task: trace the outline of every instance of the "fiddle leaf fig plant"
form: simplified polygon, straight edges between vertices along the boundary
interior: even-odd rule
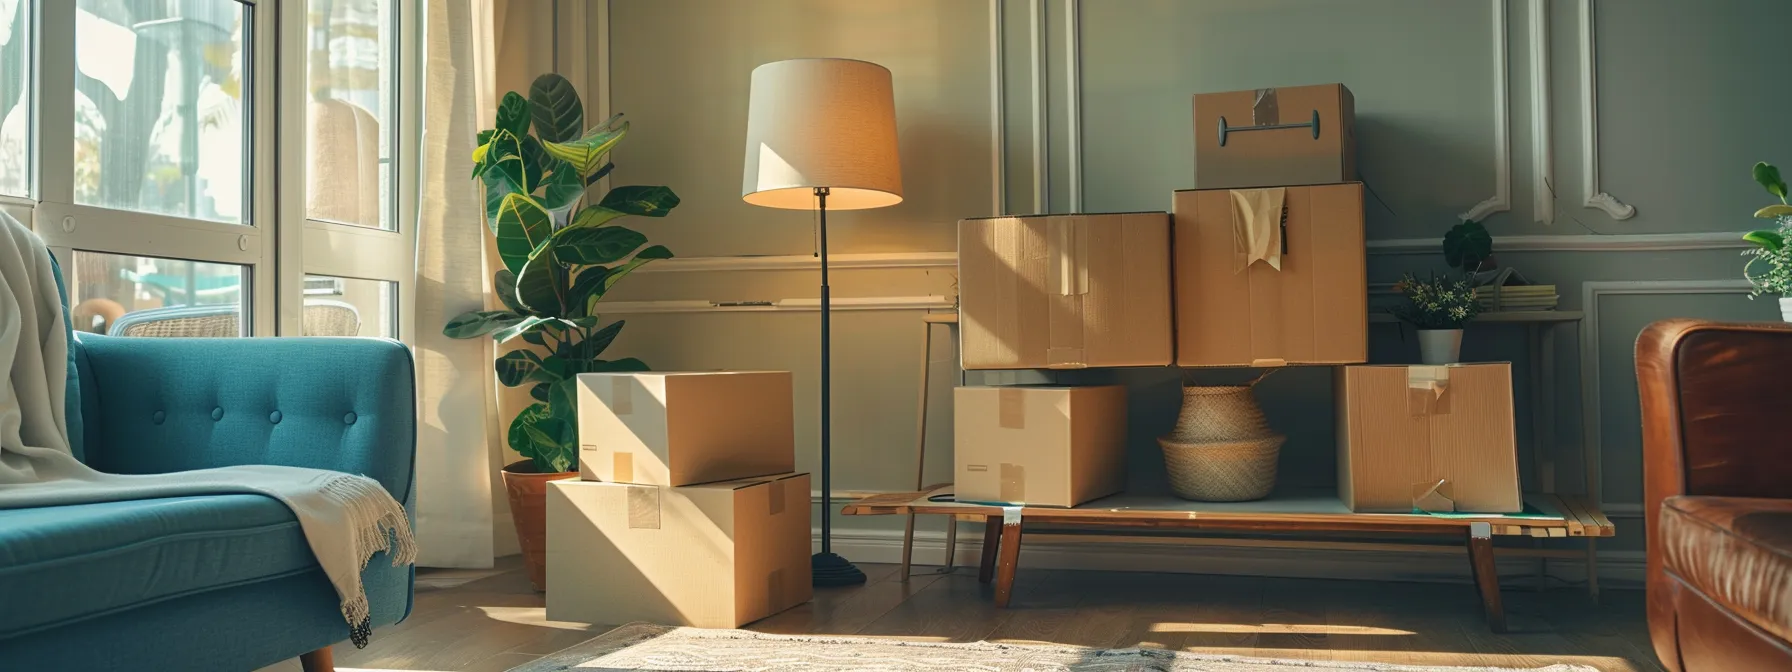
[[[604,325],[598,314],[599,301],[620,280],[646,263],[674,256],[665,246],[649,245],[646,235],[618,224],[624,216],[663,217],[679,204],[679,197],[666,186],[620,186],[596,196],[591,187],[613,169],[607,155],[625,136],[630,126],[617,115],[587,130],[581,100],[568,79],[550,72],[534,80],[527,98],[510,91],[499,103],[493,128],[479,133],[473,176],[484,188],[485,224],[493,235],[503,268],[495,272],[491,286],[505,309],[466,312],[450,320],[442,329],[445,336],[461,339],[489,336],[501,344],[521,339],[528,346],[503,353],[493,364],[499,383],[512,387],[528,386],[534,402],[511,420],[506,436],[510,447],[531,460],[538,473],[558,473],[577,469],[578,449],[575,378],[578,373],[645,371],[648,365],[635,358],[605,359],[601,357],[625,325],[620,319]]]

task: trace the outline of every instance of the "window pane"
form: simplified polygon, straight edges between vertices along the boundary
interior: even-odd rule
[[[237,336],[245,334],[243,308],[246,295],[246,269],[237,265],[76,251],[69,290],[74,304],[70,311],[75,330],[126,336]]]
[[[30,116],[31,106],[29,85],[33,50],[29,42],[31,21],[30,0],[0,0],[0,194],[24,197],[30,196]]]
[[[393,0],[311,0],[307,19],[308,43],[307,83],[308,97],[306,209],[308,218],[370,228],[393,229],[391,211],[393,187],[392,153],[394,129],[393,81]]]
[[[304,301],[304,336],[357,336],[397,338],[395,282],[310,275],[305,278]]]
[[[81,204],[234,223],[245,222],[246,155],[245,42],[248,8],[233,0],[78,0],[76,17],[75,200]]]

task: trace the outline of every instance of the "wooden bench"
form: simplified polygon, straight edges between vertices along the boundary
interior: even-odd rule
[[[1194,502],[1163,495],[1116,495],[1074,508],[989,505],[951,501],[951,485],[941,485],[922,491],[873,495],[844,506],[846,515],[936,514],[983,520],[985,527],[979,581],[994,581],[997,606],[1008,606],[1022,541],[1022,522],[1097,528],[1180,530],[1293,533],[1306,532],[1395,534],[1463,539],[1472,572],[1490,628],[1497,633],[1507,630],[1494,560],[1493,536],[1572,537],[1610,537],[1614,532],[1610,520],[1582,499],[1553,495],[1532,495],[1525,497],[1530,512],[1524,515],[1422,514],[1355,513],[1348,510],[1332,491],[1287,492],[1254,502],[1220,503]]]

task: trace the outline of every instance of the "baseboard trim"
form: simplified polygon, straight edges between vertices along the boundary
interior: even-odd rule
[[[1024,544],[1019,565],[1026,568],[1208,574],[1308,578],[1465,583],[1471,582],[1466,556],[1370,551],[1151,545],[1141,544],[1081,542]],[[903,533],[894,530],[834,529],[832,550],[858,563],[900,563]],[[1639,551],[1602,551],[1598,553],[1598,580],[1610,587],[1639,587],[1644,581],[1644,554]],[[917,531],[914,546],[914,564],[923,567],[939,566],[944,558],[944,531]],[[1514,585],[1530,585],[1538,570],[1537,558],[1502,558],[1497,562],[1505,579]],[[961,526],[956,551],[956,566],[974,568],[980,559],[981,538],[970,526]],[[1552,559],[1548,564],[1548,575],[1573,584],[1586,581],[1587,562]],[[817,529],[814,544],[820,545]]]

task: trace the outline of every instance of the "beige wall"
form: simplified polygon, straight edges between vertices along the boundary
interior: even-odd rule
[[[1642,324],[1677,314],[1771,320],[1772,305],[1740,298],[1734,237],[1760,199],[1747,167],[1760,157],[1792,162],[1792,137],[1770,131],[1791,95],[1766,83],[1758,63],[1781,61],[1773,28],[1792,20],[1792,5],[1772,0],[1605,0],[1585,22],[1587,0],[856,0],[612,0],[562,3],[581,21],[560,47],[577,51],[588,94],[634,121],[630,138],[615,154],[617,184],[668,184],[685,199],[672,217],[636,226],[684,258],[811,254],[809,215],[752,208],[738,199],[748,72],[762,62],[801,56],[846,56],[881,62],[894,71],[908,201],[898,207],[831,217],[832,251],[917,267],[836,271],[836,297],[952,297],[953,269],[927,254],[953,251],[956,218],[1006,213],[1162,209],[1192,178],[1191,93],[1341,80],[1357,95],[1362,175],[1374,193],[1368,208],[1371,283],[1392,282],[1402,271],[1442,269],[1434,243],[1464,212],[1486,217],[1502,261],[1561,289],[1563,308],[1590,310],[1598,321],[1556,343],[1559,408],[1557,478],[1570,491],[1587,482],[1581,445],[1593,439],[1604,498],[1621,522],[1616,548],[1639,548],[1640,455],[1629,346]],[[911,487],[921,311],[888,308],[836,314],[836,488],[883,490]],[[815,378],[815,313],[691,311],[632,316],[616,347],[661,369],[776,367],[796,371],[799,391]],[[753,262],[734,259],[705,270],[675,271],[676,261],[628,280],[613,301],[769,301],[816,296],[814,269],[742,270]],[[1270,417],[1292,435],[1283,464],[1286,479],[1323,485],[1331,476],[1329,371],[1303,370],[1280,374],[1261,388]],[[1127,382],[1133,388],[1134,482],[1140,488],[1162,487],[1152,440],[1174,418],[1176,375],[1166,371],[1084,372],[1058,379]],[[935,348],[929,481],[949,475],[951,349]],[[1489,327],[1470,332],[1468,356],[1528,363],[1521,330]],[[799,398],[799,465],[816,467],[813,392]],[[1390,327],[1375,328],[1371,348],[1379,361],[1409,361],[1415,347]],[[887,539],[888,520],[844,520],[846,538]],[[1589,124],[1588,81],[1596,81],[1598,112]],[[1517,407],[1529,408],[1529,379],[1521,376]],[[1585,374],[1591,403],[1583,410],[1577,381]],[[1627,203],[1636,215],[1615,220]]]

